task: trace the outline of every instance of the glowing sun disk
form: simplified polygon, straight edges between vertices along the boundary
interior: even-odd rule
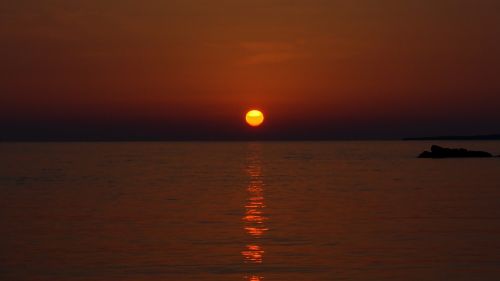
[[[247,112],[245,117],[247,124],[253,127],[255,127],[259,126],[263,123],[264,119],[264,116],[262,112],[258,110],[251,110]]]

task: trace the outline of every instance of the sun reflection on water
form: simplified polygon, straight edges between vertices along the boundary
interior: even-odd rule
[[[245,262],[256,263],[262,263],[263,256],[264,252],[261,247],[262,246],[256,245],[247,245],[247,249],[244,251],[242,251],[242,255],[244,256]]]
[[[265,224],[268,218],[265,215],[264,184],[263,180],[262,167],[260,157],[260,146],[257,144],[251,144],[249,147],[249,152],[247,158],[247,162],[246,171],[249,177],[249,183],[247,188],[248,198],[245,206],[245,214],[242,219],[244,223],[243,227],[245,231],[249,236],[249,242],[241,253],[246,264],[263,264],[265,251],[262,246],[259,240],[263,237],[268,229]],[[251,281],[261,281],[264,277],[255,275],[245,276],[245,279]]]

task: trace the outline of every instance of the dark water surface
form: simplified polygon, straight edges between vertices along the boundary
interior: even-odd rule
[[[305,280],[500,280],[500,159],[415,159],[416,155],[431,145],[426,142],[316,142],[194,143],[0,143],[0,280]],[[500,155],[500,142],[436,142],[446,146],[483,149]]]

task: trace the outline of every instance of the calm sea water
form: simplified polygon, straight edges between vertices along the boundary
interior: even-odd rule
[[[252,280],[500,280],[500,159],[417,159],[416,155],[431,145],[427,142],[327,142],[193,143],[2,143],[0,147],[0,280]],[[483,149],[500,155],[500,142],[436,142],[446,146]]]

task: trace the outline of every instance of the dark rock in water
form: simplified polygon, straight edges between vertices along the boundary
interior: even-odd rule
[[[435,145],[431,145],[431,151],[424,151],[417,157],[422,158],[449,158],[472,157],[494,157],[490,153],[482,151],[470,151],[466,149],[461,148],[455,149],[449,148],[445,148]]]

